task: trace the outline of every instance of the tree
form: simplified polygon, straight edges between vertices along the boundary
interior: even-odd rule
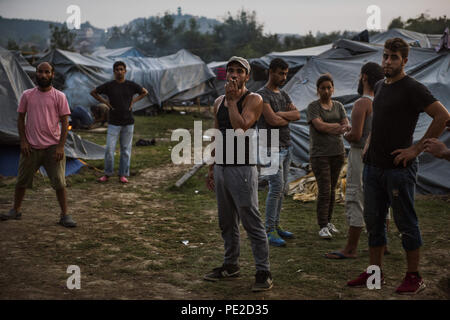
[[[405,22],[402,21],[401,17],[394,18],[389,24],[388,29],[397,28],[401,28],[412,31],[429,34],[442,34],[447,26],[449,28],[450,23],[446,16],[446,15],[436,18],[432,18],[427,14],[422,13],[418,17],[409,19]]]
[[[17,44],[15,40],[11,39],[8,39],[7,48],[9,50],[20,50],[20,48],[18,44]]]
[[[393,19],[390,23],[388,27],[389,31],[391,29],[398,28],[402,29],[404,28],[404,24],[400,16],[398,17]]]
[[[63,24],[60,28],[56,25],[51,24],[49,25],[51,34],[50,43],[50,47],[53,49],[61,49],[63,50],[74,51],[73,47],[73,43],[76,36],[76,34],[72,32],[67,28],[66,24]]]

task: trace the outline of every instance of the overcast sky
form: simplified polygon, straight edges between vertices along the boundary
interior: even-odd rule
[[[380,9],[381,28],[386,29],[390,21],[394,18],[400,16],[404,19],[417,16],[421,13],[427,13],[434,17],[445,15],[450,18],[450,0],[319,0],[223,0],[219,1],[213,0],[97,0],[0,0],[0,15],[7,18],[39,19],[60,22],[66,21],[70,14],[66,13],[67,7],[71,5],[78,5],[81,10],[81,22],[89,21],[93,26],[100,28],[107,28],[116,25],[122,25],[138,17],[147,17],[155,15],[162,15],[167,11],[176,14],[178,6],[182,8],[182,13],[222,20],[230,11],[234,16],[241,8],[250,11],[256,11],[258,22],[264,24],[264,33],[288,33],[305,34],[309,31],[315,33],[319,31],[324,32],[349,30],[358,31],[365,29],[370,15],[366,12],[369,5],[377,5]]]

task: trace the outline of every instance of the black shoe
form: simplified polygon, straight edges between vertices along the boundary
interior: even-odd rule
[[[252,288],[252,292],[257,292],[270,290],[273,286],[273,282],[272,277],[270,271],[265,271],[259,270],[256,272],[255,279],[255,283]]]
[[[2,220],[17,219],[17,220],[21,219],[21,213],[16,211],[15,209],[10,209],[10,211],[9,212],[5,214],[1,214],[0,216],[0,220]]]
[[[70,215],[63,215],[58,223],[59,224],[65,227],[70,228],[76,227],[77,224],[76,223],[72,218]]]
[[[225,265],[225,264],[220,267],[214,269],[209,273],[204,276],[204,280],[211,281],[218,281],[222,279],[233,278],[234,278],[238,277],[240,273],[240,269],[239,266],[235,265]]]

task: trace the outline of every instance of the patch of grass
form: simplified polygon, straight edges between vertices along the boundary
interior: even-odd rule
[[[84,264],[101,266],[102,271],[92,266],[91,279],[101,279],[107,272],[112,280],[131,279],[137,283],[151,281],[166,283],[189,292],[194,298],[217,299],[386,299],[398,298],[392,293],[403,278],[405,268],[405,257],[398,231],[392,221],[388,235],[390,255],[386,256],[383,269],[389,283],[381,291],[351,290],[346,287],[346,282],[366,269],[369,261],[366,232],[361,235],[357,259],[337,261],[323,258],[325,253],[343,248],[346,243],[347,224],[343,204],[336,204],[332,221],[340,231],[332,240],[319,239],[315,202],[303,203],[292,200],[291,195],[285,198],[281,215],[281,226],[295,234],[295,238],[287,241],[286,248],[270,247],[270,263],[275,285],[273,291],[255,296],[250,291],[254,278],[255,269],[250,240],[241,225],[241,253],[240,257],[241,277],[235,280],[216,283],[205,282],[201,279],[205,273],[222,264],[223,256],[223,241],[219,229],[215,194],[207,189],[205,184],[206,166],[178,189],[173,184],[184,174],[183,170],[157,183],[153,180],[152,169],[161,176],[171,162],[170,148],[178,142],[170,142],[171,130],[179,128],[193,129],[195,120],[205,120],[195,114],[181,115],[177,113],[169,113],[154,117],[136,116],[134,140],[157,138],[157,146],[133,147],[131,171],[135,178],[129,185],[123,186],[113,181],[102,185],[95,183],[98,173],[88,168],[83,168],[80,174],[68,177],[71,205],[76,206],[78,200],[92,200],[82,205],[91,207],[96,216],[80,216],[80,228],[74,230],[71,248]],[[447,231],[450,207],[447,198],[427,197],[417,197],[416,208],[424,241],[422,253],[421,272],[429,286],[419,298],[447,299],[445,280],[436,277],[448,274],[450,262],[450,238]],[[72,261],[71,254],[64,245],[48,245],[44,243],[31,247],[37,250],[44,245],[43,257],[37,257],[39,264]],[[33,199],[42,199],[42,189],[51,188],[44,178],[37,176],[34,185],[36,190],[26,194]],[[107,134],[94,134],[80,131],[81,136],[100,144],[105,144]],[[266,188],[258,191],[261,217],[265,221],[265,199],[268,193]],[[0,190],[12,196],[13,185],[0,183]],[[99,169],[103,169],[103,160],[87,161]],[[212,120],[206,120],[203,126],[204,130],[212,126]],[[171,292],[161,292],[155,295],[171,298]],[[122,201],[128,193],[135,201]],[[97,292],[86,291],[86,295],[97,296]],[[142,266],[142,272],[135,270],[135,266]],[[120,159],[116,154],[116,171]],[[89,226],[88,230],[83,229],[83,223]],[[45,211],[50,204],[44,203]],[[125,212],[135,212],[126,216]],[[186,245],[182,244],[186,240],[190,242]],[[148,182],[152,187],[144,186]]]

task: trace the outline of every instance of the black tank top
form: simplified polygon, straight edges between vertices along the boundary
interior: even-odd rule
[[[223,143],[222,145],[223,155],[223,159],[222,163],[217,163],[219,159],[216,158],[216,164],[226,166],[232,166],[230,165],[238,166],[242,166],[255,165],[256,160],[250,163],[249,152],[249,137],[245,136],[245,162],[242,164],[238,164],[237,156],[238,154],[237,141],[237,137],[234,137],[233,146],[234,144],[234,158],[233,163],[227,163],[226,159],[226,147],[227,143],[226,130],[229,129],[233,129],[230,119],[229,114],[228,107],[225,107],[225,97],[219,106],[217,114],[217,118],[220,132],[222,133],[222,139]],[[242,114],[242,104],[244,100],[250,93],[248,90],[239,100],[237,103],[237,107],[240,114]],[[251,128],[255,129],[256,122]],[[216,157],[218,155],[216,151]],[[218,148],[221,146],[217,146]]]

